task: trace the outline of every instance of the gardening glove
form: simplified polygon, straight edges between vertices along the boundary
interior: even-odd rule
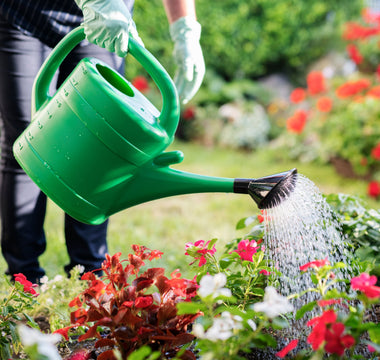
[[[178,68],[174,78],[174,81],[181,101],[184,105],[193,97],[198,90],[203,80],[205,72],[205,65],[201,47],[200,45],[201,25],[196,21],[194,17],[186,16],[180,18],[170,25],[170,34],[174,44],[174,50],[173,55]]]
[[[83,13],[83,22],[84,32],[88,41],[117,54],[118,56],[123,57],[127,56],[128,48],[129,36],[131,36],[143,46],[142,41],[138,35],[135,24],[129,11],[122,0],[74,0]]]

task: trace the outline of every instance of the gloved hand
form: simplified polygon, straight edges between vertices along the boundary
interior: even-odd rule
[[[136,40],[143,44],[137,32],[135,24],[129,11],[122,0],[74,0],[83,13],[83,25],[85,34],[88,41],[117,54],[121,57],[126,57],[128,50],[129,35]]]
[[[194,17],[186,16],[180,18],[170,25],[170,34],[174,44],[174,50],[173,55],[175,59],[178,69],[175,75],[174,80],[179,96],[181,102],[185,104],[193,97],[198,90],[203,80],[205,72],[205,65],[201,47],[199,42],[201,31],[201,25],[196,21]]]

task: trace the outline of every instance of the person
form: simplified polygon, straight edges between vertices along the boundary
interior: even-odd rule
[[[71,0],[2,0],[0,4],[0,123],[1,127],[0,192],[1,246],[8,268],[5,272],[11,275],[22,273],[35,284],[45,273],[39,262],[39,257],[46,249],[46,237],[44,227],[47,198],[22,170],[13,156],[12,147],[14,142],[27,126],[30,121],[31,95],[33,82],[44,60],[51,50],[69,31],[82,24],[86,38],[63,61],[56,75],[56,89],[83,57],[90,56],[100,59],[122,73],[130,35],[143,44],[132,18],[133,0]],[[173,54],[178,66],[174,77],[181,102],[187,103],[196,92],[201,84],[205,70],[201,47],[199,43],[201,27],[196,19],[194,0],[162,0],[168,18],[171,37],[174,43]],[[64,227],[66,246],[70,261],[65,267],[66,274],[79,263],[87,271],[98,269],[105,257],[107,251],[107,222],[99,225],[90,225],[81,223],[65,214]]]

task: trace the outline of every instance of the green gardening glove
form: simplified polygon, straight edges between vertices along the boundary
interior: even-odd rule
[[[188,16],[180,18],[170,25],[170,31],[171,37],[174,43],[174,50],[173,54],[178,68],[174,78],[174,80],[181,102],[185,104],[195,95],[202,83],[205,73],[205,65],[202,50],[200,45],[201,25],[196,21],[194,17]]]
[[[136,40],[143,44],[137,32],[135,24],[129,11],[122,0],[74,0],[83,13],[83,25],[85,34],[88,41],[117,54],[121,57],[126,57],[128,50],[129,35]]]

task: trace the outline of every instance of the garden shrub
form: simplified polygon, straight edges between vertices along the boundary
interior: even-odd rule
[[[305,68],[311,62],[326,52],[329,46],[335,46],[333,41],[339,34],[340,25],[345,21],[352,19],[359,14],[362,2],[358,0],[347,1],[311,0],[307,1],[299,0],[223,0],[212,2],[200,0],[196,2],[198,19],[202,25],[202,36],[201,40],[207,69],[212,69],[225,79],[242,78],[253,78],[274,72],[283,69]],[[139,33],[148,49],[158,58],[172,75],[174,71],[174,63],[171,55],[173,47],[169,33],[168,24],[161,0],[153,0],[148,3],[144,2],[136,2],[135,6],[134,17]]]

